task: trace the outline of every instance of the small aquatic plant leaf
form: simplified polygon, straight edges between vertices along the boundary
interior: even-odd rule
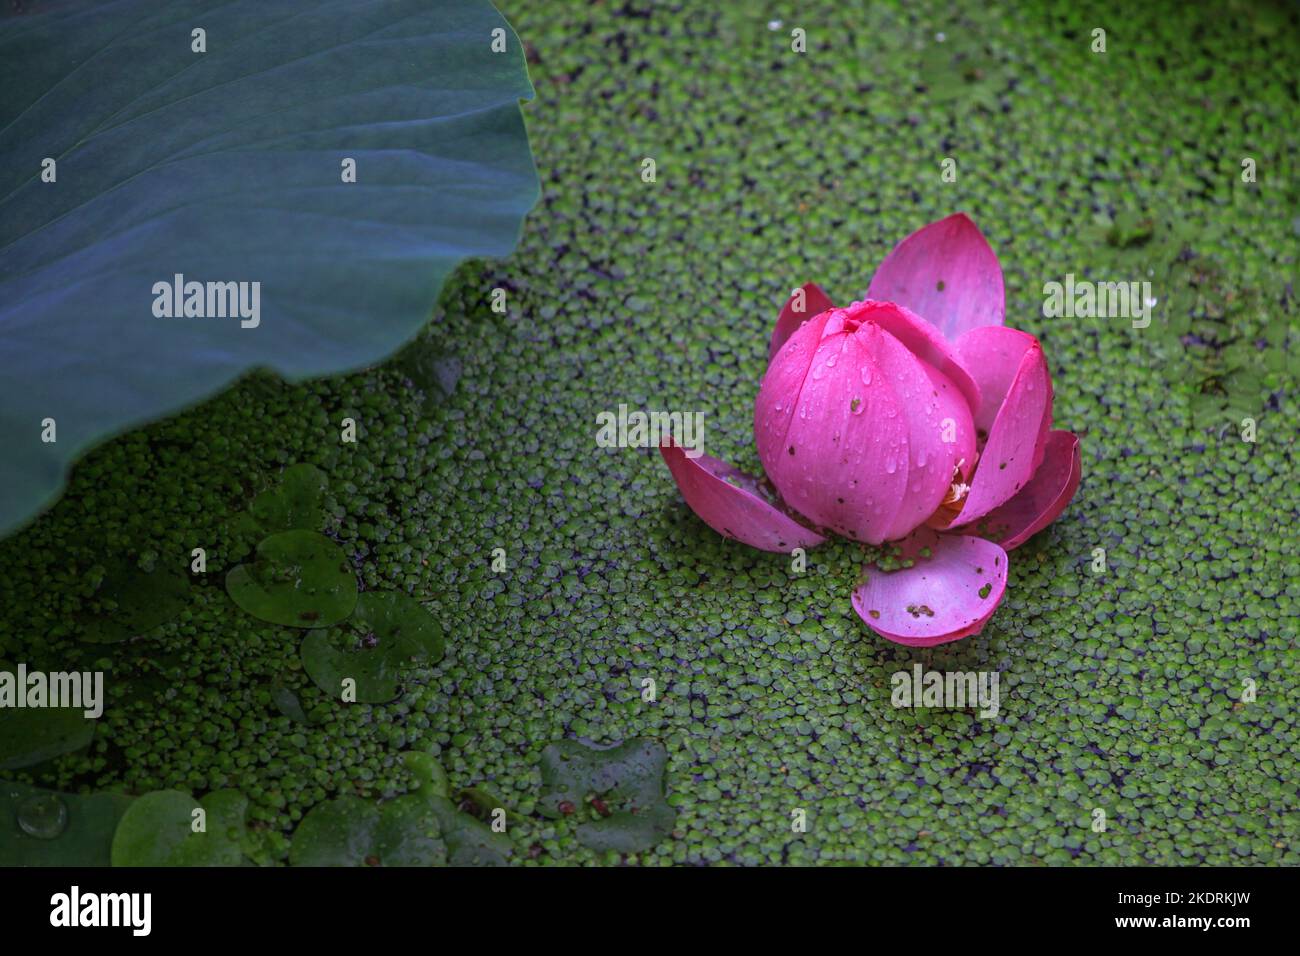
[[[672,829],[676,814],[665,800],[663,777],[667,758],[665,748],[655,740],[637,737],[612,748],[599,749],[566,739],[549,745],[542,754],[541,769],[544,786],[539,802],[542,813],[552,817],[576,816],[583,821],[576,829],[577,840],[593,849],[631,853],[646,850],[660,842]]]
[[[286,468],[275,486],[259,494],[250,505],[249,512],[267,534],[294,529],[320,531],[324,522],[324,495],[328,485],[327,477],[319,468],[309,463],[299,463]]]
[[[448,851],[448,864],[455,866],[504,866],[512,849],[509,839],[503,834],[495,832],[487,824],[452,804],[450,800],[440,797],[432,797],[430,805],[439,822]]]
[[[318,533],[304,530],[292,530],[271,535],[258,544],[255,560],[231,569],[226,578],[228,594],[240,608],[259,619],[282,625],[310,628],[330,627],[348,617],[356,606],[358,589],[355,574],[342,550],[330,539]]]
[[[438,820],[428,799],[412,794],[378,805],[354,796],[340,797],[314,807],[302,820],[293,835],[289,862],[295,866],[355,867],[368,866],[435,866],[446,862],[447,848],[441,837]]]
[[[438,622],[416,601],[401,592],[365,592],[358,599],[352,616],[336,628],[314,631],[303,640],[301,655],[304,668],[318,687],[337,698],[346,678],[355,681],[356,701],[360,703],[380,703],[394,699],[398,694],[401,681],[414,664],[431,665],[442,659],[446,646]]]
[[[80,750],[88,746],[93,738],[96,720],[86,718],[84,708],[45,707],[23,708],[6,706],[0,709],[0,770],[10,770],[34,765],[62,754]]]
[[[188,794],[172,789],[145,794],[133,802],[123,815],[112,840],[112,865],[116,867],[137,866],[187,867],[192,866],[239,866],[242,862],[248,800],[236,790],[215,791],[198,801]]]

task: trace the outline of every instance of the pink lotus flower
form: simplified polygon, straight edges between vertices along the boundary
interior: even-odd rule
[[[838,309],[814,283],[796,291],[777,319],[769,350],[769,363],[755,405],[754,433],[766,483],[706,455],[688,459],[683,449],[667,441],[660,450],[687,503],[712,529],[757,548],[777,552],[816,547],[832,532],[863,543],[898,542],[912,566],[887,573],[873,567],[851,597],[856,612],[880,635],[903,644],[928,647],[979,633],[1006,590],[1007,553],[1057,518],[1076,492],[1082,474],[1078,438],[1068,431],[1052,431],[1052,386],[1040,343],[1028,333],[1005,327],[1003,278],[997,258],[971,219],[958,213],[907,236],[885,259],[870,284],[866,300]]]

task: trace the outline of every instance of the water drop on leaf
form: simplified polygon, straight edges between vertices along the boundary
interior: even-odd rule
[[[68,823],[68,810],[62,799],[57,794],[49,793],[31,794],[18,805],[16,815],[18,824],[24,833],[39,839],[55,839],[63,833]]]

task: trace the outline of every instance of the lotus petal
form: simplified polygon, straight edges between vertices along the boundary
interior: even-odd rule
[[[984,539],[962,535],[941,535],[923,528],[904,542],[904,554],[915,559],[915,565],[888,573],[869,566],[864,582],[852,593],[853,608],[870,628],[888,639],[905,645],[924,647],[950,642],[979,632],[996,609],[1006,588],[1008,558],[1000,546]],[[922,548],[929,548],[928,557],[922,554]]]
[[[846,312],[859,323],[870,321],[878,324],[897,339],[920,359],[938,370],[954,383],[968,403],[972,416],[981,403],[981,391],[971,372],[967,370],[955,345],[944,338],[932,325],[904,307],[892,302],[880,302],[869,300],[850,307]]]
[[[755,432],[759,453],[767,476],[790,506],[821,528],[830,529],[855,540],[876,544],[885,540],[906,491],[909,458],[908,425],[891,382],[873,357],[889,334],[874,324],[863,325],[857,332],[839,331],[821,338],[808,358],[806,338],[819,331],[815,326],[843,322],[843,310],[835,310],[802,327],[776,357],[766,375],[755,406]]]
[[[1052,387],[1045,359],[1036,339],[1024,333],[1000,327],[968,333],[959,344],[969,367],[980,367],[968,357],[968,352],[994,355],[996,349],[975,347],[987,340],[995,340],[1003,345],[1028,340],[1028,345],[1021,350],[1016,370],[990,428],[987,441],[982,449],[969,494],[952,525],[961,526],[980,518],[1010,499],[1028,483],[1041,464],[1052,417]],[[980,380],[986,409],[991,398],[999,393],[990,375]],[[976,426],[981,422],[981,415],[976,415]],[[1005,349],[996,354],[1009,354]]]
[[[660,450],[687,504],[703,521],[720,534],[765,551],[788,553],[795,547],[812,548],[824,542],[825,538],[805,527],[764,496],[758,480],[706,454],[690,459],[683,448],[674,444],[664,444]]]
[[[965,368],[969,369],[976,381],[981,395],[981,403],[973,408],[976,427],[988,435],[1011,387],[1026,352],[1035,347],[1042,349],[1034,335],[1013,328],[998,326],[988,326],[969,331],[957,340],[955,348]]]
[[[958,213],[924,227],[904,239],[885,257],[870,284],[866,297],[901,304],[934,325],[952,342],[970,328],[1002,325],[1004,318],[1004,290],[1002,273],[997,257],[978,228],[964,213]]]
[[[1012,498],[977,522],[971,529],[975,533],[995,541],[1008,551],[1016,548],[1057,518],[1076,493],[1081,477],[1080,441],[1072,432],[1056,430],[1049,433],[1045,448],[1044,460],[1027,484]]]
[[[881,335],[874,354],[878,365],[894,392],[900,414],[906,422],[908,445],[905,491],[885,532],[885,540],[901,539],[927,520],[941,504],[953,481],[955,467],[960,462],[974,463],[976,435],[968,403],[955,384],[946,376],[918,358],[890,334]]]
[[[816,283],[808,283],[801,287],[804,299],[801,310],[796,311],[797,295],[792,295],[786,302],[782,309],[772,335],[769,348],[769,363],[789,338],[803,323],[834,307],[831,301]]]

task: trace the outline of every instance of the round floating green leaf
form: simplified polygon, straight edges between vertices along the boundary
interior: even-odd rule
[[[0,866],[70,866],[85,867],[110,865],[112,840],[119,821],[132,802],[132,798],[121,794],[104,792],[88,796],[58,793],[18,783],[0,783]]]
[[[282,625],[311,628],[326,627],[336,624],[351,614],[357,602],[357,579],[341,549],[323,534],[302,530],[292,530],[271,535],[259,543],[254,562],[235,567],[227,574],[226,585],[231,598],[243,610],[259,619]]]
[[[243,858],[242,847],[245,837],[245,817],[249,801],[235,790],[217,791],[196,802],[189,794],[168,790],[149,793],[135,800],[124,814],[113,837],[111,857],[113,866],[239,866]],[[203,820],[201,832],[194,831],[199,819]],[[195,813],[202,808],[204,815]]]
[[[428,800],[419,796],[401,797],[378,806],[354,796],[344,796],[317,806],[306,815],[294,833],[290,853],[290,863],[295,866],[434,866],[446,863],[447,849],[441,837],[438,820]]]
[[[574,817],[587,821],[579,824],[576,834],[580,842],[593,849],[632,852],[650,849],[672,830],[676,814],[666,803],[662,784],[667,753],[660,743],[646,739],[633,739],[613,748],[597,749],[569,740],[552,743],[543,752],[541,766],[544,787],[539,803],[543,813],[552,817]]]
[[[110,566],[92,600],[98,609],[82,626],[81,639],[91,643],[116,643],[145,634],[179,615],[189,599],[189,579],[183,571],[167,568],[145,571],[128,561],[119,561]]]
[[[0,770],[10,770],[34,765],[57,756],[85,748],[92,740],[95,729],[95,720],[86,718],[83,709],[71,708],[17,708],[5,706],[0,709]]]
[[[304,639],[301,650],[304,668],[315,684],[328,694],[339,698],[345,678],[355,681],[357,703],[380,703],[392,700],[398,695],[401,681],[413,664],[431,665],[442,659],[445,649],[442,631],[436,621],[417,601],[399,592],[366,592],[359,597],[353,615],[341,626],[328,631],[314,631]]]
[[[268,533],[297,529],[318,531],[324,525],[324,498],[328,483],[326,475],[313,464],[302,463],[291,466],[285,470],[276,486],[258,495],[250,505],[250,512],[259,525]]]
[[[522,218],[538,198],[538,182],[518,101],[532,96],[521,43],[488,0],[325,0],[307,7],[240,0],[205,6],[198,24],[192,6],[141,0],[36,2],[21,16],[0,17],[0,60],[6,71],[0,114],[0,352],[0,533],[16,527],[55,496],[74,457],[105,437],[193,403],[227,385],[250,367],[270,366],[291,380],[358,368],[390,355],[426,321],[445,278],[465,258],[507,255],[518,241]],[[40,440],[46,418],[57,424],[57,442]],[[206,30],[204,50],[192,49],[194,27]],[[52,176],[42,157],[58,159]],[[492,49],[497,29],[505,50]]]

